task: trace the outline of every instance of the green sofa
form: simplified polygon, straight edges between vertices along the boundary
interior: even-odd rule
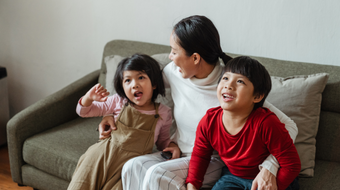
[[[102,118],[81,118],[76,114],[75,109],[78,99],[99,81],[104,85],[106,72],[105,57],[112,55],[128,56],[137,52],[151,55],[170,52],[169,46],[141,42],[122,40],[114,40],[107,43],[104,49],[101,69],[93,72],[76,81],[57,92],[35,103],[14,116],[7,124],[8,145],[11,170],[13,181],[21,185],[31,186],[36,189],[57,190],[66,189],[68,185],[79,158],[88,147],[98,141],[98,133],[96,129]],[[283,77],[293,75],[303,75],[324,72],[329,73],[329,78],[322,96],[321,112],[318,132],[316,138],[316,160],[314,178],[299,178],[301,190],[338,189],[340,186],[340,149],[336,146],[340,144],[340,67],[316,64],[285,61],[265,58],[256,57],[266,67],[271,75]]]

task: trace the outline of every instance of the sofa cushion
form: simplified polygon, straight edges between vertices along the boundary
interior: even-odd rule
[[[107,72],[106,71],[105,87],[110,93],[110,95],[112,95],[116,93],[114,87],[113,81],[117,68],[118,65],[120,61],[121,61],[126,57],[123,57],[119,55],[113,55],[105,57],[104,61],[105,61]]]
[[[300,190],[326,190],[339,189],[340,185],[340,175],[338,175],[340,172],[340,163],[338,162],[328,161],[316,160],[315,165],[315,174],[313,178],[299,178],[299,180]]]
[[[33,189],[37,189],[41,190],[45,189],[52,190],[66,190],[69,184],[69,180],[62,179],[54,175],[48,174],[28,164],[26,164],[22,166],[22,176],[23,184],[24,184],[31,187],[36,187]]]
[[[322,94],[328,79],[328,73],[318,73],[320,74],[292,76],[283,78],[272,76],[272,89],[267,99],[271,103],[292,119],[297,124],[298,130],[298,134],[295,143],[295,145],[299,154],[301,162],[301,169],[300,176],[307,177],[312,177],[314,174],[316,143],[315,139],[318,129],[322,96]]]
[[[79,158],[88,148],[88,147],[97,142],[99,136],[96,130],[102,118],[78,118],[76,119],[54,128],[38,134],[29,138],[24,142],[23,149],[23,158],[25,162],[45,172],[65,180],[70,181]]]

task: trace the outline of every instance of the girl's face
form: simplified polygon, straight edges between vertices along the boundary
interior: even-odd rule
[[[254,96],[254,87],[251,81],[247,77],[243,75],[230,72],[225,72],[217,88],[217,96],[219,100],[221,106],[223,110],[234,111],[239,111],[253,109],[254,104],[259,102],[263,99]]]
[[[188,56],[187,57],[186,52],[175,40],[175,34],[172,33],[170,37],[170,41],[171,51],[169,55],[169,59],[173,61],[179,68],[179,72],[181,72],[183,78],[189,78],[194,77],[197,71],[192,56]]]
[[[126,95],[129,100],[133,103],[134,103],[134,107],[137,109],[144,110],[152,110],[154,109],[154,105],[152,101],[151,100],[153,94],[153,90],[157,87],[153,87],[150,79],[146,73],[139,71],[132,70],[128,70],[123,72],[123,88]]]

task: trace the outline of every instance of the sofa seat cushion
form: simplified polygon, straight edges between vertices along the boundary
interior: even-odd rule
[[[78,118],[64,124],[31,137],[24,142],[23,151],[23,158],[25,162],[45,172],[65,180],[70,181],[80,156],[88,149],[88,147],[97,142],[98,138],[98,133],[96,129],[101,120],[101,117],[97,118]]]
[[[300,190],[311,190],[330,189],[339,189],[340,185],[340,175],[338,175],[340,172],[340,163],[331,161],[316,160],[314,171],[314,177],[310,178],[300,178],[299,181],[300,186]]]

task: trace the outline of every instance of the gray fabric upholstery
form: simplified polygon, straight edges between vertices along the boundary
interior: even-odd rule
[[[88,148],[90,146],[98,141],[98,133],[96,130],[102,118],[77,118],[59,126],[33,136],[29,138],[24,142],[23,151],[23,157],[25,162],[43,171],[45,171],[64,180],[70,181],[79,158]]]
[[[10,161],[11,174],[14,181],[20,184],[22,183],[21,174],[21,166],[25,164],[22,156],[23,148],[23,144],[26,139],[34,135],[57,126],[78,117],[74,110],[75,110],[75,106],[74,102],[77,102],[80,97],[92,86],[97,83],[99,71],[95,71],[83,78],[78,80],[61,90],[35,103],[14,116],[10,120],[7,124],[7,130],[8,146]]]
[[[105,78],[106,70],[104,61],[105,57],[113,54],[127,56],[137,53],[153,54],[170,52],[169,46],[121,40],[114,40],[107,43],[104,49],[100,72],[96,71],[71,84],[60,91],[30,106],[12,118],[7,125],[8,144],[12,177],[14,181],[20,184],[28,185],[38,189],[66,189],[78,160],[88,147],[97,141],[99,134],[95,130],[102,118],[81,119],[75,114],[75,107],[79,98],[98,81],[105,85]],[[340,142],[340,67],[315,64],[285,61],[266,58],[254,57],[265,65],[271,75],[283,77],[293,75],[304,75],[325,72],[330,74],[329,80],[323,94],[322,108],[316,146],[316,161],[314,178],[300,178],[301,189],[315,190],[320,189],[337,189],[340,185],[340,150],[337,146]]]
[[[30,165],[26,164],[22,166],[22,176],[23,184],[27,185],[28,186],[33,187],[36,189],[42,190],[46,189],[51,190],[66,190],[68,186],[69,182],[68,180],[64,180],[55,176],[51,175],[36,168]]]
[[[300,186],[300,190],[334,190],[339,189],[340,185],[340,163],[338,162],[326,161],[320,160],[316,160],[315,171],[315,176],[312,178],[300,178],[299,181]]]
[[[102,59],[101,70],[98,83],[99,81],[104,87],[106,84],[105,79],[106,81],[106,75],[107,69],[106,71],[105,57],[113,55],[119,55],[125,57],[127,57],[137,53],[152,55],[160,53],[165,53],[170,52],[170,47],[168,46],[156,44],[147,43],[134,41],[118,40],[114,40],[112,41],[107,43],[104,49],[103,57]]]

